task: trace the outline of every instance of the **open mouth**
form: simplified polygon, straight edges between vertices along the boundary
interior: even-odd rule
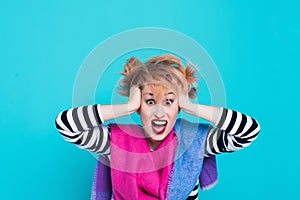
[[[167,123],[167,121],[165,120],[152,120],[151,123],[152,125],[152,129],[155,134],[161,134],[165,131]]]

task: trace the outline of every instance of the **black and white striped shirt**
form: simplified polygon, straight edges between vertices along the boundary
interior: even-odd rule
[[[110,127],[102,124],[103,120],[100,109],[100,104],[95,105],[83,106],[76,108],[74,108],[61,112],[56,119],[56,126],[58,130],[63,136],[66,141],[73,143],[80,148],[110,157]],[[221,108],[221,113],[217,122],[214,127],[213,125],[209,126],[205,148],[205,156],[209,156],[227,152],[231,152],[239,150],[250,145],[256,138],[260,130],[260,126],[256,120],[246,115],[239,112],[224,108]],[[199,183],[198,181],[188,199],[197,199],[198,195],[198,187]]]

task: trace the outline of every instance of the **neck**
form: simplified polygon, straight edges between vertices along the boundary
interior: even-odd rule
[[[157,149],[158,147],[162,142],[163,141],[153,141],[149,138],[147,138],[147,142],[151,151],[153,151]]]

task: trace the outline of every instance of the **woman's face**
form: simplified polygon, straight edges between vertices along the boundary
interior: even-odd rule
[[[165,139],[170,132],[174,127],[179,110],[178,98],[172,90],[160,85],[150,86],[152,85],[147,85],[142,91],[140,111],[139,111],[144,130],[146,135],[150,141],[150,142],[155,143],[160,142]]]

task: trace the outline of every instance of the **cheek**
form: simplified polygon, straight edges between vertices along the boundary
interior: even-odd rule
[[[175,107],[172,107],[172,109],[170,109],[168,113],[169,113],[169,118],[172,119],[176,119],[178,115],[179,111],[179,108],[177,106],[173,106]]]
[[[176,120],[178,115],[178,112],[173,112],[170,117],[172,120]]]
[[[147,125],[149,123],[150,113],[148,108],[146,108],[148,107],[142,104],[140,108],[140,113],[139,111],[140,117],[141,120],[143,125]]]
[[[178,104],[179,103],[174,104],[172,107],[172,112],[171,110],[173,116],[174,114],[177,118],[177,116],[180,110],[180,108]]]

